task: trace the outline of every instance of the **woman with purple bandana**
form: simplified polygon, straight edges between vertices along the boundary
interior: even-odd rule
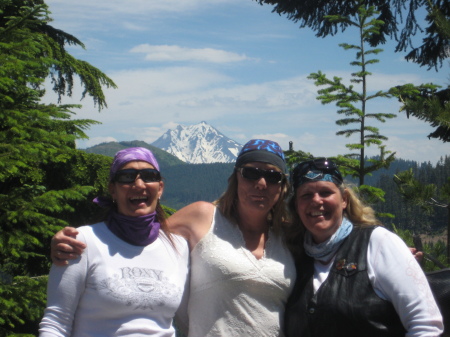
[[[218,336],[235,337],[250,336],[283,336],[283,324],[284,308],[294,283],[296,275],[293,259],[284,242],[284,234],[288,214],[285,205],[285,198],[288,192],[288,182],[285,175],[286,165],[283,152],[278,144],[270,140],[254,139],[245,144],[238,156],[234,170],[228,180],[228,187],[224,194],[214,203],[204,202],[196,202],[178,211],[167,220],[171,230],[187,239],[191,253],[191,273],[189,299],[186,309],[189,319],[187,323],[189,337]],[[82,247],[59,231],[52,243],[53,260],[71,258],[66,252],[80,253]]]
[[[288,236],[293,244],[293,248],[298,250],[296,262],[298,276],[294,290],[286,307],[285,325],[287,337],[336,337],[340,336],[353,337],[363,337],[439,336],[443,330],[442,318],[423,271],[405,244],[399,237],[385,229],[375,217],[373,209],[364,205],[351,188],[345,185],[341,174],[333,162],[324,158],[320,158],[299,164],[293,171],[292,178],[294,193],[290,203],[291,213],[297,216],[293,221],[299,225],[291,227],[295,231]]]
[[[182,238],[169,232],[164,212],[159,202],[164,187],[159,170],[159,165],[152,152],[144,148],[128,148],[117,153],[110,168],[109,187],[110,197],[99,197],[93,200],[99,205],[108,209],[105,221],[94,225],[79,227],[76,239],[88,247],[77,259],[70,261],[67,267],[52,266],[49,277],[47,306],[39,330],[41,337],[60,336],[158,336],[171,337],[175,335],[172,320],[181,303],[188,273],[189,252],[186,241]]]

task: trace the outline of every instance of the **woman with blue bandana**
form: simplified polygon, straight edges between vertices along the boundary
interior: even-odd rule
[[[228,187],[224,194],[214,203],[204,202],[196,202],[178,211],[168,219],[169,229],[187,239],[191,253],[191,273],[189,299],[186,310],[189,320],[184,322],[189,337],[220,336],[232,337],[253,336],[263,337],[283,336],[283,326],[284,308],[292,290],[296,275],[293,259],[285,244],[284,232],[288,215],[285,200],[289,186],[285,173],[286,165],[282,149],[275,141],[255,139],[246,143],[239,154],[233,171],[228,180]],[[76,245],[73,241],[59,233],[53,241],[53,258],[68,258],[64,252],[73,249],[63,245],[56,249],[56,244],[63,242]]]
[[[375,216],[372,208],[364,205],[351,188],[345,185],[340,172],[332,161],[322,158],[301,163],[294,169],[292,178],[294,194],[290,202],[291,212],[298,217],[294,222],[299,224],[290,235],[296,254],[297,280],[292,294],[286,307],[285,320],[285,331],[287,337],[332,337],[344,336],[348,337],[417,336],[440,336],[443,330],[442,318],[424,274],[419,265],[403,241],[396,235],[383,228]]]
[[[171,322],[180,305],[188,274],[188,264],[189,252],[186,241],[182,237],[170,233],[164,211],[159,202],[164,186],[157,161],[152,152],[144,148],[128,148],[117,153],[110,169],[109,186],[110,197],[100,197],[93,200],[108,211],[104,222],[78,228],[77,239],[89,247],[76,259],[71,261],[67,267],[52,266],[49,277],[47,305],[40,327],[40,337],[71,336],[149,336],[172,337],[176,334]]]

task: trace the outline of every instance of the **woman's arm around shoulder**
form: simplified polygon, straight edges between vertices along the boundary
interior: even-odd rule
[[[199,241],[206,235],[210,228],[216,206],[209,202],[199,201],[184,207],[169,217],[168,224],[171,231],[184,237],[185,237],[189,244],[190,250],[192,250]]]
[[[78,232],[76,228],[72,227],[65,227],[54,235],[51,241],[51,258],[53,263],[58,266],[63,266],[68,264],[68,260],[77,259],[81,255],[83,251],[86,247],[85,243],[81,241],[76,239]]]

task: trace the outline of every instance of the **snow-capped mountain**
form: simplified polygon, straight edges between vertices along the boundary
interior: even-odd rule
[[[203,120],[200,124],[185,126],[179,125],[174,129],[170,129],[163,135],[151,144],[175,156],[184,162],[197,164],[202,163],[211,163],[220,162],[227,163],[235,161],[242,146],[224,135]]]

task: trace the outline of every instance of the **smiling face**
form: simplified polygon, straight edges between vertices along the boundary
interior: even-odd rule
[[[299,186],[296,191],[295,204],[297,212],[306,229],[311,233],[313,238],[316,243],[320,243],[325,241],[331,237],[338,229],[342,222],[343,212],[347,205],[347,199],[342,194],[338,187],[334,183],[325,181],[319,181],[315,182],[309,182]]]
[[[267,182],[263,177],[257,180],[251,180],[243,177],[240,172],[236,172],[238,183],[237,191],[239,203],[239,208],[247,208],[268,213],[277,202],[280,197],[283,185],[283,183],[272,184]],[[281,172],[281,170],[275,166],[270,164],[259,162],[252,162],[244,165],[244,167],[253,167],[265,170],[275,170]]]
[[[164,185],[162,181],[146,183],[138,176],[134,182],[129,184],[125,184],[114,182],[109,183],[109,190],[112,197],[117,203],[118,212],[123,215],[134,217],[146,215],[155,211],[158,200],[162,194]],[[126,169],[136,169],[155,168],[150,164],[143,161],[131,161],[120,168],[121,170]]]

